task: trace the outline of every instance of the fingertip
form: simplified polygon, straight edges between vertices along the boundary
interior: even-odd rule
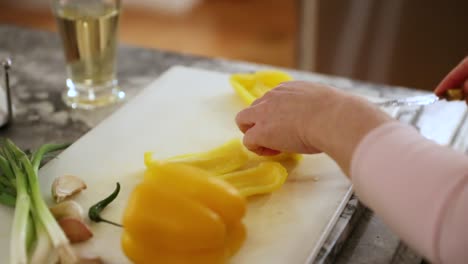
[[[258,148],[259,147],[255,144],[253,142],[251,139],[251,135],[250,137],[249,133],[245,133],[243,139],[243,143],[246,148],[250,151],[256,153],[256,151]]]
[[[242,118],[243,112],[246,110],[242,110],[240,111],[236,114],[235,119],[236,124],[238,124],[242,122]]]
[[[238,123],[237,125],[240,131],[245,134],[245,133],[250,129],[255,125],[252,123]]]
[[[443,97],[448,90],[453,88],[452,85],[453,87],[452,83],[454,83],[452,79],[453,78],[446,78],[435,88],[434,93],[436,95],[440,97]]]
[[[245,110],[242,110],[236,115],[235,120],[236,124],[241,132],[244,133],[254,125],[254,123],[247,118],[247,114],[248,115]]]
[[[442,80],[434,90],[434,94],[440,97],[442,97],[446,91],[447,90],[448,90],[446,83],[447,83],[447,78],[443,79],[445,80]]]
[[[463,95],[468,106],[468,78],[465,82],[463,88],[462,86],[463,94]]]
[[[246,132],[254,126],[254,124],[243,124],[243,125],[238,126],[240,131],[245,134]]]
[[[442,93],[443,90],[440,85],[436,87],[434,91],[435,95],[439,96],[439,97],[443,95],[443,91]]]
[[[464,86],[465,83],[468,78],[468,56],[467,56],[454,68],[452,69],[438,85],[434,90],[434,93],[439,96],[443,96],[447,90]]]
[[[249,151],[253,152],[258,155],[261,156],[274,156],[280,154],[281,152],[274,150],[263,147],[256,147],[251,149],[249,148],[248,147]]]
[[[282,153],[279,151],[275,150],[261,146],[258,141],[257,138],[257,134],[258,130],[256,133],[255,129],[253,129],[248,131],[244,134],[243,143],[247,149],[261,156],[272,156]]]
[[[463,96],[465,97],[465,100],[468,106],[468,78],[464,83],[464,84],[462,88],[463,92]]]
[[[259,144],[258,139],[259,137],[258,132],[258,128],[254,127],[253,127],[244,133],[243,142],[246,148],[253,152],[257,153],[261,146]]]
[[[282,152],[275,150],[263,147],[258,147],[256,151],[255,151],[258,155],[265,156],[274,156],[279,154]]]

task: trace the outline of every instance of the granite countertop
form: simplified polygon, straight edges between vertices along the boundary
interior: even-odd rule
[[[9,127],[0,129],[0,136],[10,137],[23,148],[34,148],[46,142],[61,141],[73,142],[121,106],[122,104],[91,111],[73,110],[67,108],[60,98],[65,85],[65,72],[64,61],[60,42],[56,34],[4,25],[0,25],[0,58],[11,57],[14,63],[11,73],[11,84],[14,98],[15,120]],[[352,197],[314,263],[420,263],[421,258],[405,246],[386,226],[382,221],[358,202],[357,197]],[[118,76],[120,84],[130,99],[144,87],[173,65],[182,65],[225,72],[241,72],[252,71],[270,67],[262,65],[217,59],[198,57],[190,55],[125,46],[120,46],[118,52]],[[468,126],[465,121],[466,111],[464,104],[441,104],[435,107],[411,109],[399,109],[398,118],[403,122],[412,124],[420,129],[421,133],[440,143],[465,151],[467,143],[461,133],[468,130]],[[358,82],[347,79],[291,70],[287,70],[297,79],[321,82],[355,93],[376,97],[401,97],[424,93],[419,91],[404,88]],[[454,121],[445,122],[448,116]]]

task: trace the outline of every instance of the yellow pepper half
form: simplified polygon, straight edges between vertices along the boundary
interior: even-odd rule
[[[145,180],[153,180],[158,184],[177,192],[183,193],[190,198],[201,202],[222,217],[224,221],[229,223],[237,221],[243,217],[245,213],[245,200],[240,198],[238,191],[230,185],[213,177],[211,173],[200,169],[193,166],[189,166],[184,164],[168,163],[163,163],[153,162],[145,173]]]
[[[280,188],[286,180],[288,173],[286,169],[279,163],[270,161],[271,162],[262,162],[256,167],[221,175],[219,177],[236,187],[242,195],[246,197],[249,196],[268,193],[276,190]]]
[[[238,139],[233,139],[218,147],[206,152],[186,154],[173,157],[165,160],[167,162],[188,164],[209,171],[214,174],[217,175],[228,173],[233,171],[245,165],[249,158],[248,154],[245,150],[240,140]],[[151,160],[151,156],[147,156],[145,161],[147,164],[152,162]]]
[[[199,263],[214,264],[223,263],[240,248],[246,236],[245,227],[241,221],[246,212],[246,200],[233,186],[226,182],[213,176],[208,172],[186,164],[152,162],[146,171],[143,182],[138,185],[131,193],[123,218],[124,229],[121,242],[123,250],[129,259],[136,263],[151,263],[172,264]]]
[[[231,85],[236,92],[247,105],[252,104],[256,99],[261,97],[268,91],[279,85],[280,83],[292,80],[293,78],[285,72],[274,70],[267,70],[263,71],[258,71],[254,73],[244,74],[240,73],[231,75],[230,80]]]

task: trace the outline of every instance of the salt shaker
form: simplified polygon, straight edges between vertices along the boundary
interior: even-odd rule
[[[1,65],[3,69],[4,73],[4,82],[0,84],[0,127],[4,127],[11,122],[13,118],[12,107],[11,93],[9,79],[9,71],[11,67],[11,59],[8,58],[1,61]]]

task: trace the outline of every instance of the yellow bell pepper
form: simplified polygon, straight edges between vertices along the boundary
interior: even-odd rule
[[[123,250],[129,259],[136,263],[153,263],[172,264],[199,263],[214,264],[223,263],[239,249],[245,239],[245,228],[241,222],[246,210],[246,200],[233,186],[226,182],[213,176],[208,172],[186,164],[152,162],[147,168],[143,181],[131,193],[123,218],[124,229],[121,242]]]
[[[231,75],[230,80],[231,85],[236,92],[247,105],[252,104],[256,99],[261,97],[268,91],[279,85],[280,83],[292,80],[293,78],[285,72],[274,70],[266,70],[262,71],[258,71],[254,73],[244,74],[235,74]]]
[[[228,173],[233,171],[245,165],[249,159],[248,155],[239,139],[233,139],[218,147],[206,152],[186,154],[173,157],[165,160],[167,162],[188,164],[211,172],[216,175]],[[151,155],[147,154],[145,157],[145,161],[148,165],[152,162]]]
[[[240,198],[238,191],[230,185],[213,177],[213,174],[195,167],[183,164],[171,163],[165,163],[153,162],[145,173],[145,180],[154,180],[158,185],[163,186],[177,192],[183,193],[190,198],[201,202],[222,217],[224,221],[229,223],[237,221],[243,217],[245,213],[245,200]]]
[[[262,162],[256,167],[244,170],[234,172],[218,176],[220,178],[235,186],[244,197],[260,194],[268,193],[276,190],[281,187],[286,180],[288,172],[279,162]]]
[[[124,251],[126,255],[132,254],[130,258],[133,263],[140,264],[201,264],[224,263],[237,252],[245,240],[246,234],[244,224],[234,226],[229,232],[228,231],[226,248],[207,250],[203,250],[193,253],[189,253],[171,252],[152,248],[151,245],[143,246],[130,236],[127,231],[122,234],[122,245],[125,245]]]

